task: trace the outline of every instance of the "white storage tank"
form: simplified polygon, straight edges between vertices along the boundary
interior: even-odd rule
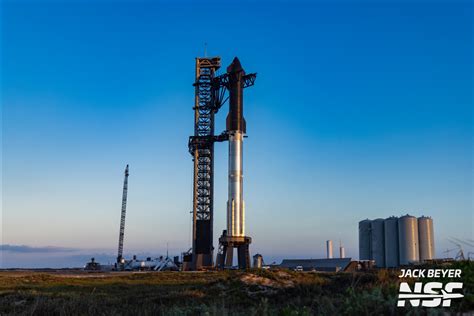
[[[417,218],[413,216],[407,215],[403,216],[398,219],[399,245],[399,257],[400,265],[406,265],[410,263],[419,261],[419,248],[418,231],[418,227]]]
[[[340,253],[339,257],[341,258],[345,258],[345,248],[341,245],[340,244],[339,251],[339,255]]]
[[[371,224],[371,250],[372,252],[371,259],[375,260],[375,265],[378,267],[385,267],[385,254],[384,231],[384,219],[379,218],[372,221]]]
[[[419,257],[420,261],[429,260],[433,259],[435,250],[434,243],[433,221],[431,217],[423,216],[418,218],[418,223],[419,245]]]
[[[253,256],[253,267],[256,268],[257,268],[261,269],[263,264],[263,258],[261,254],[257,254]]]
[[[385,263],[386,267],[399,267],[399,247],[398,224],[398,217],[392,216],[384,220],[385,248]]]
[[[326,244],[327,246],[327,257],[328,259],[332,259],[333,257],[333,244],[332,240],[327,240]]]
[[[362,260],[371,260],[371,226],[371,221],[368,219],[359,222],[359,259]]]

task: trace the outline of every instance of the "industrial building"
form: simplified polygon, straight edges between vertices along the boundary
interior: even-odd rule
[[[329,259],[284,259],[280,265],[280,267],[289,269],[294,270],[301,266],[303,271],[321,271],[330,272],[349,271],[352,262],[351,258],[331,258]],[[354,269],[355,271],[357,267],[357,263],[356,262]]]
[[[280,265],[277,265],[277,267],[282,268],[298,271],[313,271],[330,272],[349,271],[353,271],[360,270],[364,268],[364,263],[357,261],[352,261],[351,258],[345,258],[345,249],[340,240],[339,253],[339,258],[334,258],[333,253],[333,240],[326,240],[326,258],[316,259],[284,259]]]
[[[399,218],[393,216],[386,219],[365,220],[359,221],[359,260],[374,260],[377,267],[396,267],[418,262],[422,262],[433,259],[435,252],[433,222],[432,218],[424,216],[417,218],[408,214]]]

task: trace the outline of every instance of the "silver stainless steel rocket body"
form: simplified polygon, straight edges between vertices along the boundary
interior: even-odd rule
[[[227,214],[228,221],[227,228],[228,235],[233,236],[245,236],[245,207],[243,197],[243,133],[239,131],[234,131],[229,134],[229,155],[228,178],[228,191]]]

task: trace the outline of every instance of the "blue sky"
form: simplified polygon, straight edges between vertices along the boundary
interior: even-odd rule
[[[194,57],[203,55],[206,41],[208,54],[221,56],[225,67],[237,55],[248,72],[258,72],[257,84],[245,92],[245,113],[248,135],[244,155],[244,196],[246,201],[247,233],[253,237],[252,252],[261,252],[268,261],[289,257],[322,257],[326,239],[342,240],[348,256],[357,257],[357,222],[362,219],[404,214],[427,215],[434,217],[437,254],[442,257],[444,249],[455,248],[446,238],[474,239],[472,150],[473,96],[473,6],[469,1],[307,2],[204,2],[200,3],[142,2],[75,1],[68,4],[58,1],[5,1],[1,4],[1,75],[3,191],[2,238],[4,244],[74,248],[115,252],[119,223],[123,169],[128,162],[131,170],[125,245],[126,252],[165,253],[167,241],[173,253],[189,249],[192,199],[192,162],[187,150],[187,139],[193,132],[193,101]],[[225,225],[227,144],[216,144],[215,241]],[[225,107],[217,116],[217,132],[225,129]]]

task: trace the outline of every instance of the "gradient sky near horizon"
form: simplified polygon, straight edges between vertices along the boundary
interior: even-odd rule
[[[473,102],[473,6],[471,1],[301,2],[184,2],[72,1],[3,1],[1,5],[1,61],[2,147],[2,243],[38,247],[51,246],[86,249],[116,249],[124,167],[130,163],[129,196],[125,242],[126,252],[165,253],[167,242],[174,255],[190,248],[192,193],[192,162],[187,150],[187,139],[193,132],[194,57],[203,55],[205,42],[209,56],[221,55],[224,67],[237,55],[246,71],[259,73],[255,86],[245,91],[245,113],[248,134],[244,154],[244,187],[247,233],[254,238],[250,251],[262,253],[267,261],[293,257],[323,257],[327,238],[344,243],[347,256],[358,257],[358,220],[406,214],[434,217],[437,256],[454,247],[448,237],[474,240],[472,148]],[[216,144],[215,243],[225,224],[227,144]],[[217,115],[217,132],[224,130],[226,106]]]

